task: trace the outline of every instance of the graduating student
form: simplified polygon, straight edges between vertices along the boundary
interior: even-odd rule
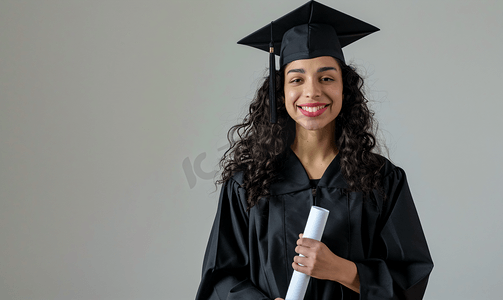
[[[284,298],[294,269],[312,276],[304,299],[422,299],[433,264],[407,182],[405,172],[385,158],[373,152],[376,145],[372,114],[362,91],[363,81],[352,66],[346,65],[341,48],[377,30],[375,27],[317,2],[311,1],[250,35],[238,42],[271,52],[270,78],[266,78],[257,93],[242,124],[234,125],[229,132],[230,148],[221,159],[222,187],[217,211],[204,259],[202,277],[196,299],[269,299]],[[331,211],[321,241],[301,237],[310,209],[314,204]],[[280,71],[275,70],[274,55],[280,55]]]

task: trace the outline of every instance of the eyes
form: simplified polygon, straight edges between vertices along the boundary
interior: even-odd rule
[[[328,82],[334,82],[335,80],[331,77],[324,76],[326,77],[320,77],[319,81],[323,83]],[[288,81],[290,82],[287,83],[294,84],[298,84],[302,82],[303,82],[303,78],[294,78]]]

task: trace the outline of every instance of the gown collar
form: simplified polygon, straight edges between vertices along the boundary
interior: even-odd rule
[[[283,167],[280,171],[278,181],[271,184],[270,191],[272,195],[276,195],[289,193],[303,190],[310,189],[310,183],[308,175],[301,162],[292,150],[288,147]],[[347,188],[348,186],[344,179],[340,169],[340,158],[337,154],[325,171],[318,184],[319,187],[334,188]]]

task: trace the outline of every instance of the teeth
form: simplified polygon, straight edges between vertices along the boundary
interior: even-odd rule
[[[300,107],[304,110],[310,112],[315,112],[325,107],[325,106],[312,107],[304,106],[302,107]]]

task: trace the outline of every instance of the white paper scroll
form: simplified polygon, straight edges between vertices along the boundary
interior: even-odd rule
[[[329,211],[323,208],[315,206],[312,206],[309,215],[303,234],[303,238],[307,238],[314,239],[320,241],[325,227],[329,212]],[[310,276],[295,270],[291,279],[285,299],[286,300],[303,300],[306,292],[310,277]]]

